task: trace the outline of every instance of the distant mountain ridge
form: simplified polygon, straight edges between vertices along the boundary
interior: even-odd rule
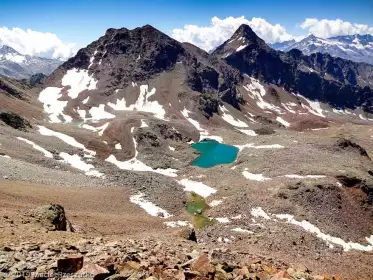
[[[287,41],[280,43],[269,44],[274,49],[287,52],[294,48],[300,50],[303,54],[308,55],[319,52],[322,53],[327,53],[334,57],[338,57],[358,62],[365,62],[373,65],[373,36],[368,34],[366,35],[349,35],[332,37],[327,39],[319,38],[312,34],[298,42],[292,41]]]
[[[313,100],[317,100],[322,102],[327,103],[333,107],[352,108],[361,107],[365,111],[373,113],[373,66],[365,63],[359,63],[339,58],[335,58],[328,54],[314,53],[308,56],[303,54],[300,50],[293,49],[286,53],[275,50],[271,48],[260,38],[254,33],[248,25],[242,25],[234,34],[231,38],[218,47],[213,54],[214,55],[224,59],[229,65],[241,72],[269,83],[284,87],[287,91],[302,95]],[[314,40],[313,36],[309,39]]]
[[[52,73],[57,67],[63,63],[63,61],[56,59],[41,58],[36,56],[24,55],[20,53],[14,49],[6,45],[0,45],[0,75],[6,76],[11,78],[20,79],[28,79],[33,75],[38,73],[42,73],[48,75]]]

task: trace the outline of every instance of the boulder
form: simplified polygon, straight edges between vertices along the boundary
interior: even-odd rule
[[[192,241],[197,242],[197,238],[195,229],[193,228],[186,227],[182,229],[178,232],[178,234],[179,236],[185,239]]]
[[[276,133],[274,132],[276,131],[272,128],[268,126],[264,126],[260,128],[254,130],[255,133],[259,135],[268,135]]]
[[[199,274],[203,276],[207,276],[212,269],[212,267],[210,263],[210,260],[207,254],[202,254],[196,261],[191,264],[190,270],[198,272]]]
[[[65,258],[57,260],[57,269],[59,272],[68,273],[74,273],[82,269],[83,267],[83,256],[70,256]]]
[[[35,210],[32,214],[32,216],[36,218],[41,224],[49,230],[64,231],[68,230],[67,229],[69,224],[66,218],[64,209],[61,205],[53,204],[47,204],[49,205],[45,205],[41,206]]]
[[[82,269],[79,270],[76,274],[77,278],[82,278],[82,277],[86,279],[101,280],[106,279],[110,274],[108,270],[96,264],[88,263],[89,264],[85,264]]]

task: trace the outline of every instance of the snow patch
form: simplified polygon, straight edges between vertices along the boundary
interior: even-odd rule
[[[170,146],[168,147],[171,151],[175,151],[175,148]]]
[[[159,207],[153,203],[149,201],[148,201],[143,197],[146,196],[142,193],[138,193],[137,195],[134,195],[130,197],[130,202],[131,202],[139,206],[145,210],[146,212],[152,216],[157,216],[163,218],[168,218],[172,216],[171,214],[170,214],[165,210]]]
[[[326,178],[326,176],[324,175],[300,175],[294,174],[291,174],[282,176],[283,177],[294,179],[317,179]]]
[[[201,141],[204,139],[212,139],[217,141],[221,143],[223,142],[223,138],[219,136],[215,136],[209,135],[208,131],[202,128],[200,124],[196,121],[189,117],[189,114],[192,112],[184,108],[181,112],[184,117],[200,132],[200,137],[199,141]]]
[[[85,163],[80,156],[76,154],[72,155],[70,155],[64,152],[62,152],[58,155],[62,158],[63,158],[63,161],[69,164],[73,167],[82,171],[88,176],[102,177],[104,174],[101,173],[95,170],[94,171],[95,167],[93,165]]]
[[[97,107],[92,107],[89,111],[89,112],[94,120],[108,119],[115,118],[116,116],[112,114],[105,111],[105,104],[101,104]]]
[[[53,157],[52,153],[51,153],[40,146],[37,145],[33,142],[27,139],[21,137],[17,137],[17,139],[27,143],[27,144],[32,145],[32,146],[34,149],[39,151],[43,153],[45,157],[49,158],[53,158]]]
[[[226,108],[225,106],[219,106],[220,110],[223,112],[222,115],[223,120],[224,120],[233,126],[238,127],[244,128],[249,126],[244,122],[238,119],[236,120],[229,112]]]
[[[161,174],[166,176],[173,177],[177,177],[177,173],[176,175],[177,170],[169,168],[165,169],[153,169],[152,167],[148,166],[136,158],[138,157],[137,145],[136,141],[133,137],[133,140],[135,148],[135,154],[134,158],[131,159],[126,161],[120,162],[122,161],[118,161],[114,155],[110,155],[105,161],[109,162],[115,165],[120,169],[125,170],[137,171],[142,172],[153,172]]]
[[[142,119],[141,120],[141,124],[140,128],[149,127],[146,122]]]
[[[287,104],[289,105],[287,105],[283,103],[280,104],[288,111],[293,114],[296,114],[296,111],[295,111],[289,107],[292,105]]]
[[[260,218],[259,217],[269,220],[271,219],[265,211],[260,207],[255,207],[257,208],[252,208],[251,211],[251,215],[256,218]]]
[[[264,218],[268,220],[271,219],[275,221],[282,220],[290,224],[300,227],[304,230],[311,233],[316,235],[319,238],[325,241],[330,247],[334,247],[334,245],[339,245],[345,250],[343,251],[348,251],[353,249],[361,251],[366,251],[368,252],[373,251],[373,235],[369,237],[365,237],[369,245],[363,245],[359,243],[349,242],[345,242],[342,238],[332,236],[324,233],[317,227],[311,223],[305,220],[299,221],[295,220],[293,215],[287,214],[267,214],[262,208],[258,207],[259,208],[253,208],[251,211],[252,216],[256,217],[260,217]]]
[[[66,87],[70,86],[70,89],[67,90],[68,94],[70,98],[74,99],[78,97],[79,93],[85,90],[92,90],[96,89],[96,86],[98,81],[88,74],[88,70],[73,68],[75,69],[68,70],[64,77],[63,77],[61,82],[62,86]]]
[[[276,121],[284,125],[285,127],[289,127],[290,125],[290,123],[286,121],[282,118],[278,116],[277,115]]]
[[[216,220],[220,223],[230,223],[230,222],[229,218],[225,217],[221,217],[223,218],[215,218],[215,220]]]
[[[191,192],[193,192],[205,198],[217,192],[216,191],[215,189],[208,186],[201,182],[197,182],[187,179],[183,179],[178,181],[178,183],[184,187],[184,191]]]
[[[257,135],[254,130],[244,129],[236,129],[243,133],[249,136],[257,136]]]
[[[164,223],[167,227],[172,228],[183,227],[190,226],[190,223],[187,221],[172,221],[170,222],[164,222]]]
[[[162,105],[158,103],[155,99],[154,101],[149,101],[149,98],[155,94],[156,90],[155,88],[149,91],[149,85],[140,85],[140,91],[139,96],[135,104],[127,105],[125,98],[120,100],[118,99],[115,104],[113,103],[108,103],[108,106],[112,107],[114,110],[121,111],[140,111],[152,113],[156,117],[163,120],[167,120],[165,118],[166,113]]]
[[[48,136],[53,136],[58,138],[69,145],[83,150],[87,153],[92,156],[96,156],[96,152],[91,150],[86,149],[85,146],[77,141],[72,137],[59,132],[54,131],[47,128],[43,126],[38,126],[39,128],[39,132],[41,135]]]
[[[275,144],[265,145],[254,146],[253,142],[248,144],[242,145],[235,145],[235,147],[236,147],[241,151],[245,148],[263,149],[278,149],[283,148],[285,147],[279,144]]]
[[[312,101],[303,96],[299,94],[297,96],[302,98],[308,102],[309,104],[309,106],[306,105],[302,103],[302,107],[306,109],[312,114],[325,118],[325,116],[323,113],[323,109],[321,109],[320,102],[316,101]]]
[[[96,131],[98,131],[98,135],[101,136],[102,136],[105,131],[109,125],[109,123],[105,123],[105,124],[101,126],[96,128]]]
[[[61,91],[61,89],[56,87],[49,87],[41,91],[38,99],[43,105],[44,110],[49,116],[50,121],[54,123],[61,123],[60,117],[63,115],[64,108],[65,108],[68,102],[66,101],[59,101],[58,99],[62,96]],[[71,121],[70,118],[64,118],[66,122]]]
[[[238,52],[242,50],[248,46],[246,45],[242,45],[236,49],[236,52]]]
[[[251,80],[251,84],[246,85],[248,86],[243,86],[247,91],[251,93],[249,95],[252,99],[257,101],[256,103],[258,107],[264,110],[268,109],[276,112],[280,114],[283,114],[282,109],[278,107],[265,101],[263,97],[266,93],[264,86],[259,83],[259,81],[253,78],[249,77]]]
[[[87,104],[90,98],[89,96],[81,102],[84,104]]]
[[[235,228],[233,229],[232,230],[232,231],[240,233],[253,234],[255,233],[252,231],[250,231],[245,229],[239,228]]]
[[[215,207],[221,204],[222,202],[222,200],[214,200],[210,202],[209,205],[211,207]]]
[[[254,174],[247,171],[243,171],[242,173],[245,178],[250,180],[261,181],[271,180],[271,178],[264,177],[263,174]]]
[[[115,149],[120,150],[122,149],[122,147],[120,143],[116,143],[118,144],[115,144]]]

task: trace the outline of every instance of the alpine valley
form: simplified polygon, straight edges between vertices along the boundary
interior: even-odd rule
[[[0,273],[88,273],[90,279],[372,279],[373,271],[373,142],[373,65],[346,60],[326,53],[315,52],[303,42],[285,52],[272,49],[246,25],[241,25],[230,38],[210,54],[189,43],[180,43],[147,24],[135,29],[111,29],[61,65],[48,76],[36,75],[32,79],[16,80],[10,77],[0,76],[0,236]],[[228,163],[200,167],[193,163],[207,145],[195,150],[191,143],[213,143],[209,156],[226,151],[238,156]],[[357,43],[356,38],[333,38],[342,44]],[[43,70],[25,67],[25,78]],[[19,53],[12,58],[18,63]]]

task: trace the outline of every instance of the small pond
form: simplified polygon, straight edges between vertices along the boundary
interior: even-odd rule
[[[229,164],[235,161],[239,150],[237,147],[225,144],[220,143],[214,140],[205,140],[198,143],[193,144],[192,147],[197,150],[202,154],[192,162],[192,166],[197,166],[203,168],[209,168],[217,165],[224,164]]]

